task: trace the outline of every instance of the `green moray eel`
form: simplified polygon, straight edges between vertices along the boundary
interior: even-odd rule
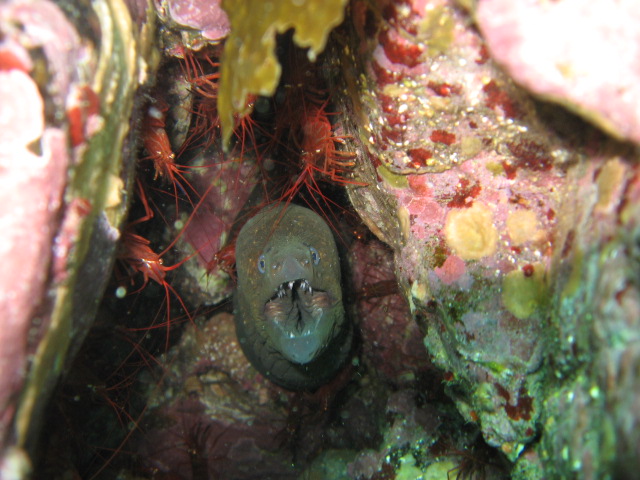
[[[322,218],[309,209],[291,204],[285,206],[272,204],[264,208],[243,226],[236,241],[237,289],[234,298],[235,320],[237,337],[246,356],[258,371],[275,383],[289,390],[313,390],[330,380],[338,371],[349,353],[352,336],[352,324],[346,320],[342,299],[340,264],[337,249],[331,230]]]

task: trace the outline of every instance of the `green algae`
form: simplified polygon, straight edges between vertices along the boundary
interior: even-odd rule
[[[448,474],[454,471],[457,465],[451,460],[442,460],[428,466],[423,475],[424,480],[448,480],[454,476]]]
[[[408,454],[399,459],[399,467],[396,473],[396,480],[414,480],[418,479],[422,477],[422,470],[416,466],[416,460],[414,456],[409,452]]]
[[[349,464],[355,459],[357,452],[352,450],[339,450],[331,449],[321,452],[309,467],[301,478],[312,480],[323,480],[328,479],[343,480],[347,480],[351,478],[347,473]]]
[[[437,6],[431,10],[428,11],[419,25],[419,33],[421,38],[425,37],[428,48],[429,55],[434,56],[446,53],[453,42],[454,36],[455,21],[450,12],[446,6]]]
[[[480,138],[473,136],[469,136],[463,138],[460,143],[460,153],[463,159],[470,159],[474,157],[482,151],[483,146],[482,141]]]
[[[218,108],[222,130],[223,144],[227,146],[234,126],[234,115],[244,116],[251,111],[246,99],[251,95],[271,96],[275,92],[281,73],[281,67],[275,55],[276,35],[295,28],[293,39],[298,46],[309,49],[308,56],[313,61],[324,48],[330,31],[343,21],[346,0],[246,0],[238,1],[224,0],[222,5],[229,17],[231,32],[226,42],[221,61],[221,72]]]
[[[477,363],[492,372],[495,376],[499,376],[504,374],[504,373],[509,371],[509,368],[505,365],[499,362],[493,361],[478,361]]]
[[[405,175],[399,175],[393,172],[384,165],[379,165],[376,170],[381,177],[391,186],[395,188],[406,188],[409,186],[407,176]]]
[[[577,249],[573,256],[571,263],[571,273],[562,291],[562,297],[572,297],[578,293],[581,285],[583,262],[584,258],[583,252]]]
[[[543,266],[539,264],[534,267],[533,275],[527,277],[522,270],[514,270],[508,273],[503,280],[502,293],[502,301],[507,310],[520,320],[523,320],[529,317],[539,308],[544,305],[545,300],[547,297],[547,288]]]

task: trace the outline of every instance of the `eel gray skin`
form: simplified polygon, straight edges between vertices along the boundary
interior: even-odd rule
[[[338,253],[332,232],[323,219],[312,210],[293,204],[284,205],[272,204],[264,208],[243,226],[236,241],[237,288],[234,299],[236,333],[243,352],[256,369],[273,382],[289,390],[313,390],[326,383],[337,373],[349,354],[354,329],[345,316],[342,300],[340,265]]]

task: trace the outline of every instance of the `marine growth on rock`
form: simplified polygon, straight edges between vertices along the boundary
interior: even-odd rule
[[[584,3],[422,0],[95,1],[91,3],[11,0],[0,7],[0,181],[4,185],[0,333],[0,478],[317,478],[321,479],[462,478],[630,478],[638,469],[640,269],[640,196],[635,56],[639,18],[633,1]]]

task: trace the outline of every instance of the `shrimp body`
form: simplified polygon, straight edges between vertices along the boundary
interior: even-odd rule
[[[166,128],[166,114],[169,106],[162,100],[156,100],[155,104],[151,105],[143,119],[141,132],[142,144],[148,155],[141,160],[153,160],[155,173],[154,180],[160,177],[165,178],[172,186],[177,200],[179,191],[184,193],[191,204],[190,192],[199,197],[197,192],[184,176],[188,168],[175,162],[176,156],[172,148]]]
[[[209,274],[217,267],[218,267],[228,275],[235,281],[236,280],[235,275],[235,241],[219,250],[214,256],[211,261],[207,263],[206,269]]]
[[[324,105],[311,104],[305,110],[302,129],[301,156],[303,168],[308,169],[313,173],[321,175],[337,183],[345,184],[353,182],[344,176],[355,166],[356,152],[338,150],[336,144],[345,144],[346,136],[335,136]]]
[[[178,268],[195,255],[196,251],[172,266],[165,266],[162,257],[176,242],[177,238],[160,254],[153,251],[149,240],[131,231],[134,225],[150,220],[154,215],[147,202],[141,183],[137,182],[138,192],[145,209],[145,215],[128,225],[123,231],[119,250],[116,257],[121,262],[125,264],[132,276],[137,273],[143,274],[143,283],[136,291],[142,290],[151,280],[162,286],[165,291],[167,317],[165,322],[157,326],[166,326],[167,332],[166,346],[168,350],[171,320],[170,315],[170,302],[171,292],[177,298],[187,317],[192,320],[190,313],[181,297],[177,292],[168,282],[166,278],[167,272]]]
[[[119,258],[130,266],[131,269],[142,274],[144,279],[143,287],[147,284],[150,279],[164,286],[167,268],[164,267],[162,258],[150,248],[150,240],[131,232],[125,231],[122,240],[124,247]]]
[[[149,108],[143,122],[142,133],[143,145],[149,156],[147,158],[153,160],[155,169],[155,180],[159,176],[168,178],[172,182],[176,181],[175,174],[180,172],[175,162],[175,154],[172,149],[166,129],[165,119],[166,111],[163,107],[157,107],[153,104]]]

